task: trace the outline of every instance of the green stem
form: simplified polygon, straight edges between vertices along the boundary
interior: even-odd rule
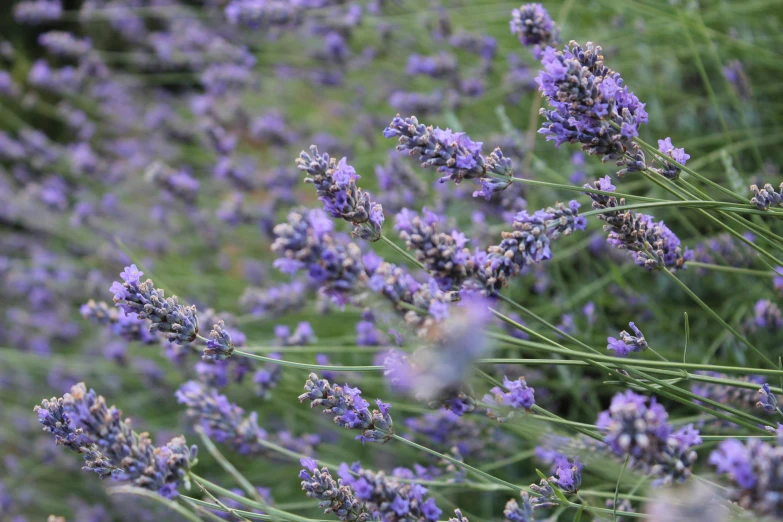
[[[218,449],[207,435],[200,425],[196,425],[194,429],[199,436],[203,445],[207,450],[223,468],[227,472],[232,476],[245,492],[258,502],[264,503],[263,499],[260,495],[257,490],[230,462]]]
[[[581,359],[585,359],[627,366],[645,368],[666,368],[711,371],[726,373],[756,374],[776,376],[783,375],[783,370],[776,369],[750,368],[690,363],[668,362],[644,359],[628,359],[622,360],[613,356],[581,352],[577,352],[558,345],[552,346],[525,340],[506,335],[488,331],[488,336],[506,343],[536,350],[573,356],[577,356]],[[538,364],[549,364],[542,362],[550,360],[523,359],[484,358],[476,361],[477,364],[526,364],[537,361],[542,361]],[[578,361],[568,361],[558,360],[558,364],[575,365]],[[691,377],[698,377],[703,378],[708,376],[691,375]]]
[[[236,349],[233,354],[238,356],[260,361],[277,364],[286,367],[310,370],[333,371],[342,371],[365,372],[382,371],[386,370],[384,366],[346,366],[324,365],[287,361],[245,352]]]
[[[279,519],[289,520],[293,522],[312,522],[311,519],[292,514],[272,507],[264,503],[260,503],[246,498],[209,481],[191,472],[188,474],[195,482],[210,490],[225,496],[242,504],[256,509],[260,509],[270,514],[280,517]]]
[[[453,457],[443,454],[404,438],[396,434],[392,434],[392,438],[419,450],[430,454],[438,458],[446,460],[480,477],[515,491],[525,491],[531,494],[537,495],[528,488],[515,485],[467,464]]]
[[[688,261],[687,264],[690,267],[696,267],[716,271],[728,272],[746,275],[769,277],[774,277],[778,275],[776,272],[768,270],[758,270],[743,268],[728,266],[718,265],[693,261]]]
[[[425,266],[406,251],[397,245],[384,235],[381,235],[380,238],[384,242],[391,247],[398,253],[420,268],[426,270]]]
[[[715,319],[726,329],[744,344],[750,348],[768,364],[776,369],[776,364],[746,338],[730,325],[718,314],[698,297],[691,289],[671,272],[668,268],[664,268],[662,271],[680,286],[697,304]]]
[[[639,209],[665,207],[691,207],[705,209],[716,209],[740,213],[770,215],[769,211],[762,211],[749,204],[747,208],[726,205],[736,205],[732,203],[714,201],[692,200],[680,200],[678,201],[666,201],[647,203],[630,204],[593,210],[580,214],[585,217],[633,209]],[[783,216],[783,213],[777,213],[777,215]]]
[[[147,498],[157,502],[176,512],[184,518],[192,522],[201,522],[200,518],[177,503],[165,498],[158,494],[149,490],[133,486],[126,485],[124,486],[116,486],[108,488],[109,495],[122,494],[129,494]]]

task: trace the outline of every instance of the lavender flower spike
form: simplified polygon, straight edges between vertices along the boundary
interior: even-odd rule
[[[516,35],[524,47],[530,47],[536,59],[540,59],[544,48],[557,45],[560,41],[559,32],[546,9],[540,3],[529,3],[523,5],[518,9],[512,10],[512,17],[510,24],[511,33]]]
[[[320,201],[324,203],[324,210],[335,218],[341,218],[354,224],[353,235],[365,239],[373,241],[380,239],[384,217],[381,204],[370,201],[370,194],[364,191],[356,185],[356,180],[360,178],[353,167],[347,164],[345,157],[338,162],[327,154],[319,154],[317,147],[313,145],[310,149],[310,154],[302,150],[297,161],[298,168],[307,174],[305,182],[314,184]]]
[[[175,437],[164,447],[154,447],[147,433],[137,434],[133,432],[130,420],[121,420],[122,412],[114,407],[108,408],[104,399],[92,390],[88,391],[83,383],[79,383],[61,398],[42,401],[42,405],[35,408],[44,430],[53,434],[57,443],[84,455],[87,464],[83,470],[94,471],[102,477],[112,476],[115,480],[128,481],[138,487],[154,491],[167,498],[177,497],[177,487],[181,484],[187,485],[187,471],[196,456],[196,446],[188,447],[184,437]]]
[[[485,185],[485,190],[500,191],[511,183],[512,171],[511,160],[503,155],[498,148],[490,156],[482,157],[482,143],[473,141],[463,132],[454,132],[449,129],[434,128],[420,124],[415,116],[403,119],[397,114],[383,133],[386,138],[398,137],[397,150],[418,157],[423,167],[434,167],[445,176],[440,178],[440,182],[453,181],[457,184],[466,179],[476,179],[482,184],[487,183],[490,188]],[[495,181],[494,185],[490,180]]]
[[[572,40],[562,52],[548,47],[543,55],[542,64],[544,68],[536,79],[540,90],[549,101],[552,110],[542,108],[540,112],[546,119],[539,132],[558,146],[564,143],[580,143],[584,152],[602,157],[602,162],[610,159],[617,160],[617,164],[626,166],[625,172],[646,170],[647,166],[640,149],[632,140],[638,133],[639,126],[649,120],[643,103],[624,85],[620,75],[604,65],[600,47],[588,42],[585,49]]]
[[[681,165],[685,165],[690,156],[684,150],[684,148],[675,148],[672,143],[671,138],[669,136],[663,140],[658,140],[658,150],[668,156]],[[661,174],[668,179],[674,179],[678,178],[681,170],[679,166],[673,164],[667,161],[662,161],[663,165],[663,169],[659,169]]]
[[[342,521],[349,522],[368,522],[373,520],[372,514],[367,512],[363,504],[356,498],[356,494],[350,486],[344,484],[342,479],[334,480],[325,466],[319,472],[316,460],[309,458],[302,458],[300,461],[303,467],[299,474],[302,481],[301,485],[307,496],[319,500],[320,506],[326,514],[333,513]]]
[[[332,386],[326,379],[319,379],[315,373],[311,373],[308,380],[305,384],[305,393],[299,396],[299,401],[311,400],[310,407],[325,406],[324,413],[333,415],[335,423],[342,427],[353,429],[362,430],[362,434],[355,438],[363,442],[387,442],[394,433],[393,424],[389,412],[391,406],[376,399],[378,409],[371,412],[368,408],[369,403],[361,397],[361,391],[357,388],[352,388],[346,384],[344,387]]]
[[[729,491],[729,497],[743,508],[748,509],[761,516],[770,515],[774,518],[779,517],[781,510],[781,497],[783,489],[779,479],[783,465],[783,447],[778,444],[772,445],[758,439],[750,439],[743,443],[737,439],[728,439],[720,443],[717,449],[710,454],[709,463],[717,468],[718,472],[728,474],[734,484]]]
[[[625,357],[631,352],[641,352],[647,349],[648,345],[641,331],[636,327],[634,322],[630,322],[629,325],[635,335],[630,334],[624,330],[620,332],[620,340],[613,337],[607,337],[608,344],[607,349],[614,350],[617,357]]]
[[[206,348],[204,349],[202,358],[206,361],[219,360],[224,360],[230,358],[235,348],[228,330],[224,329],[224,321],[221,320],[216,323],[210,333]]]
[[[358,498],[366,502],[365,507],[379,520],[390,522],[437,522],[442,510],[437,507],[433,498],[423,499],[428,489],[416,483],[402,483],[380,472],[363,469],[357,461],[349,467],[345,462],[340,467],[339,474],[343,483],[353,488]]]
[[[750,189],[755,195],[750,201],[750,203],[754,204],[761,210],[766,210],[771,206],[783,206],[783,182],[780,186],[780,191],[776,192],[771,184],[765,184],[763,188],[759,189],[757,185],[751,185]]]
[[[529,496],[527,492],[521,492],[522,505],[520,506],[516,499],[511,499],[505,504],[504,515],[509,522],[535,522],[534,513],[534,507],[531,503]]]
[[[184,306],[179,304],[176,296],[165,298],[163,290],[155,288],[153,282],[149,279],[142,283],[139,278],[143,275],[133,263],[120,274],[125,283],[113,282],[111,290],[114,294],[114,302],[127,313],[136,313],[140,319],[149,319],[152,323],[150,327],[151,332],[159,331],[167,334],[168,341],[173,343],[184,344],[191,342],[196,339],[199,329],[195,306]]]
[[[764,383],[758,393],[759,400],[755,405],[760,408],[769,413],[779,412],[777,397],[771,392],[769,385]]]
[[[605,222],[604,231],[609,232],[608,243],[619,249],[629,250],[637,265],[643,266],[649,270],[667,268],[674,270],[684,268],[686,261],[692,258],[693,252],[687,249],[682,250],[679,238],[662,222],[655,222],[651,216],[639,214],[632,210],[601,213],[598,217]],[[623,197],[618,201],[616,197],[602,194],[588,193],[589,197],[593,200],[592,207],[596,209],[606,209],[626,205]],[[612,184],[610,178],[607,176],[596,181],[593,185],[587,184],[583,187],[608,192],[614,192],[615,188]]]

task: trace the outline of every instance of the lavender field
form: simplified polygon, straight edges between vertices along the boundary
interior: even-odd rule
[[[0,522],[325,521],[368,522],[714,522],[783,520],[783,237],[783,4],[778,0],[558,0],[541,4],[486,0],[9,0],[0,4]]]

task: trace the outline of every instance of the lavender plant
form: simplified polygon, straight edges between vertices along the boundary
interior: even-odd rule
[[[417,520],[713,520],[778,519],[779,380],[775,342],[783,324],[779,177],[780,105],[776,99],[774,10],[695,5],[525,4],[517,8],[443,2],[424,6],[379,0],[223,1],[17,0],[4,5],[0,47],[0,416],[0,520],[135,520]],[[123,399],[139,425],[160,436],[139,433],[97,394],[78,384],[85,380]],[[41,426],[106,481],[102,489],[39,434]],[[302,400],[319,407],[335,422],[322,423],[292,405],[295,390],[309,373]],[[25,400],[49,388],[73,391],[38,406],[38,425]],[[608,45],[560,44],[567,31]],[[200,462],[183,437],[172,437],[181,430],[200,439]],[[616,163],[614,182],[588,154]],[[574,154],[556,150],[565,142],[581,146]],[[110,284],[116,306],[104,302]],[[616,325],[633,317],[628,333]],[[347,429],[364,444],[349,443]],[[124,266],[119,283],[110,276]]]

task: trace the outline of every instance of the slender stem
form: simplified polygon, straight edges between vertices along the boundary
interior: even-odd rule
[[[179,495],[183,500],[195,507],[202,509],[205,515],[213,517],[212,520],[219,521],[223,521],[225,520],[206,510],[214,510],[229,513],[228,507],[222,506],[184,495]],[[252,513],[241,510],[231,510],[239,516],[250,519],[257,520],[265,520],[274,522],[276,520],[269,515]]]
[[[406,251],[397,245],[384,235],[380,235],[380,239],[390,246],[398,253],[420,268],[426,270],[425,266]]]
[[[716,271],[720,271],[748,275],[768,277],[774,277],[780,275],[775,272],[770,270],[758,270],[743,268],[728,266],[718,265],[693,261],[688,261],[687,265],[691,267],[696,267]]]
[[[587,187],[580,187],[573,185],[569,185],[522,178],[514,177],[496,176],[489,173],[494,177],[498,177],[502,179],[509,179],[514,182],[536,186],[546,187],[574,192],[606,195],[611,196],[617,196],[629,199],[634,199],[642,201],[655,202],[665,202],[666,200],[629,194],[604,191]]]
[[[218,493],[242,504],[256,509],[260,509],[266,512],[293,522],[312,522],[311,519],[292,514],[272,507],[265,503],[259,503],[242,496],[211,482],[191,472],[189,474],[194,481],[210,490]]]
[[[322,365],[289,361],[282,360],[250,353],[238,350],[234,350],[233,354],[238,356],[260,361],[277,364],[281,366],[301,369],[329,371],[347,371],[362,372],[385,371],[385,366],[348,366]]]
[[[186,519],[193,522],[201,522],[200,518],[177,503],[165,498],[158,494],[149,490],[128,485],[116,486],[108,488],[109,495],[122,494],[129,494],[148,498],[161,504],[174,511]]]
[[[645,359],[622,359],[608,355],[579,352],[562,347],[548,345],[525,340],[494,332],[488,331],[488,336],[506,343],[541,351],[573,356],[585,359],[633,367],[650,368],[666,368],[711,371],[726,373],[738,373],[768,375],[783,375],[783,371],[778,369],[754,368],[749,368],[691,363],[669,362]],[[525,364],[536,360],[521,359],[484,358],[476,361],[477,364]],[[574,360],[570,362],[558,361],[563,364],[575,364]],[[692,378],[706,376],[691,375]]]
[[[467,464],[451,456],[443,454],[404,438],[396,434],[392,434],[392,438],[417,449],[428,453],[434,456],[448,461],[478,476],[495,483],[516,491],[524,491],[537,496],[534,491],[533,493],[529,488],[515,485]]]
[[[207,450],[223,468],[227,472],[231,475],[247,494],[257,501],[263,503],[264,501],[256,489],[217,448],[200,425],[196,425],[194,429],[199,436],[203,445]]]
[[[746,338],[730,325],[718,314],[698,297],[689,287],[678,278],[668,269],[664,267],[663,272],[669,276],[674,281],[703,309],[734,335],[738,339],[744,344],[750,348],[768,364],[776,369],[776,364]]]
[[[665,207],[673,206],[678,208],[685,207],[692,207],[704,209],[716,209],[741,213],[771,215],[768,212],[759,210],[755,207],[750,205],[746,208],[726,205],[735,205],[734,203],[730,203],[714,201],[692,200],[681,200],[679,201],[664,201],[648,203],[628,204],[620,206],[603,208],[589,211],[581,214],[584,217],[633,209],[639,209]],[[783,213],[778,214],[783,216]]]

